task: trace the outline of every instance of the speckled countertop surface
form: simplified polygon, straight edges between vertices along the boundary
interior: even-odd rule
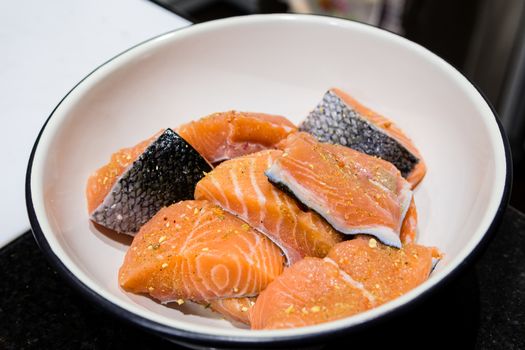
[[[324,348],[344,349],[358,348],[362,345],[393,348],[492,349],[525,349],[525,215],[510,207],[505,214],[501,228],[477,263],[436,293],[403,314],[395,316],[363,332],[336,339]],[[180,347],[117,319],[86,300],[72,288],[58,275],[39,250],[30,233],[26,233],[0,251],[0,349],[172,349]]]

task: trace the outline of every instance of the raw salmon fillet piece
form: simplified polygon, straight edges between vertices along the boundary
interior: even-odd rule
[[[286,269],[281,276],[277,277],[260,295],[250,312],[251,325],[253,329],[271,329],[301,327],[348,317],[385,303],[411,290],[426,280],[431,272],[433,258],[439,258],[439,252],[434,248],[429,248],[410,243],[399,250],[383,245],[371,237],[361,236],[355,239],[337,244],[324,259],[314,258],[307,258]]]
[[[267,149],[275,148],[275,145],[285,138],[291,133],[297,130],[294,124],[289,121],[285,117],[261,113],[230,111],[215,113],[195,121],[183,125],[178,128],[177,132],[211,163],[216,163],[225,160]]]
[[[249,315],[249,311],[255,303],[256,298],[252,297],[248,297],[244,298],[234,298],[218,299],[210,301],[208,305],[213,310],[223,315],[225,319],[234,321],[249,325],[250,324]]]
[[[425,281],[432,271],[434,259],[438,259],[442,256],[436,248],[409,243],[398,249],[381,244],[374,239],[366,236],[360,236],[355,239],[336,245],[326,257],[332,260],[353,279],[359,282],[374,296],[377,306],[401,296]]]
[[[145,293],[162,302],[180,300],[203,301],[224,298],[255,296],[283,271],[284,258],[280,249],[267,238],[239,219],[207,201],[183,201],[162,209],[147,223],[139,231],[127,253],[124,262],[119,271],[119,284],[127,291],[135,293]]]
[[[222,207],[248,223],[254,228],[265,234],[281,248],[286,255],[288,264],[292,264],[306,256],[324,257],[333,245],[340,241],[341,237],[327,222],[314,212],[302,210],[294,199],[268,182],[264,172],[274,161],[282,155],[282,150],[266,150],[260,152],[226,161],[222,163],[204,177],[197,185],[195,191],[195,198],[208,200]]]
[[[349,316],[369,309],[375,305],[373,298],[360,284],[350,278],[331,261],[319,258],[307,257],[288,268],[261,293],[250,312],[251,329],[272,329],[293,328],[317,324]]]
[[[181,200],[192,199],[195,185],[211,167],[203,157],[182,138],[170,129],[166,129],[152,138],[142,142],[134,147],[121,150],[113,155],[110,162],[95,172],[88,180],[86,192],[90,214],[90,219],[96,223],[118,232],[133,235],[161,208]]]
[[[412,196],[410,186],[395,167],[390,163],[343,146],[317,142],[311,134],[297,133],[288,137],[284,151],[272,164],[266,173],[271,182],[290,192],[302,203],[321,215],[338,231],[347,234],[355,234],[366,233],[374,236],[386,244],[401,248],[400,232],[403,220],[408,209]]]
[[[426,166],[418,150],[405,133],[390,120],[366,107],[340,89],[332,88],[326,93],[321,101],[300,126],[300,130],[311,133],[321,141],[346,146],[367,154],[379,157],[394,164],[414,189],[426,174]]]

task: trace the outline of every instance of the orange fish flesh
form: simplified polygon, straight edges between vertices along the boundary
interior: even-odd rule
[[[409,244],[400,249],[384,246],[372,237],[360,236],[355,239],[336,244],[325,259],[307,258],[288,268],[263,291],[250,311],[251,329],[272,329],[301,327],[335,320],[351,316],[388,302],[411,290],[426,280],[431,272],[433,259],[440,257],[440,253],[434,248],[429,248],[414,244]]]
[[[197,120],[181,125],[176,131],[205,158],[211,163],[215,163],[262,150],[272,148],[289,134],[296,131],[296,126],[284,117],[260,113],[249,112],[227,111],[228,112],[215,113]]]
[[[162,209],[147,223],[139,231],[127,253],[124,262],[119,271],[119,284],[127,291],[135,293],[145,293],[162,302],[181,300],[201,301],[225,298],[238,298],[258,295],[270,282],[282,272],[284,259],[279,248],[263,235],[242,221],[209,202],[202,201],[183,201]]]
[[[260,152],[226,161],[222,163],[197,183],[195,191],[195,198],[208,200],[216,204],[245,221],[253,227],[266,235],[282,249],[286,255],[288,264],[292,264],[306,256],[324,257],[333,246],[343,238],[323,219],[315,213],[304,209],[291,197],[268,182],[264,172],[283,152],[279,150],[266,150]]]
[[[401,248],[400,230],[412,197],[410,186],[397,169],[390,163],[343,146],[317,142],[313,136],[301,132],[288,137],[284,151],[280,157],[276,158],[266,173],[270,181],[292,193],[302,203],[321,215],[336,229],[340,232],[353,235],[363,233],[373,235],[386,244]]]

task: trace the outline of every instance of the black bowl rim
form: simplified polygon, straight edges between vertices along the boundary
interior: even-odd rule
[[[35,154],[42,134],[48,123],[58,108],[63,102],[80,84],[105,65],[133,49],[156,39],[187,28],[188,25],[153,37],[139,43],[116,55],[100,65],[88,74],[73,87],[60,101],[46,120],[36,139],[30,155],[26,174],[25,193],[27,210],[33,235],[39,247],[47,258],[58,270],[61,275],[78,291],[88,299],[123,320],[139,326],[149,331],[183,344],[190,344],[203,346],[212,344],[216,347],[242,348],[247,347],[281,346],[292,345],[296,346],[305,345],[311,346],[342,335],[358,332],[372,325],[380,323],[406,312],[422,302],[437,290],[453,280],[482,253],[497,231],[509,201],[512,184],[512,162],[510,146],[505,132],[494,107],[479,88],[467,77],[451,64],[443,60],[470,83],[490,108],[498,126],[504,149],[506,165],[506,175],[503,193],[496,213],[487,231],[475,247],[457,267],[435,284],[405,304],[401,305],[387,313],[373,318],[361,323],[342,328],[309,334],[273,337],[262,337],[226,336],[206,334],[177,329],[142,317],[112,303],[89,288],[72,273],[52,251],[39,224],[33,205],[31,185],[32,168]],[[364,25],[393,34],[416,45],[435,56],[441,58],[420,45],[405,38],[396,33],[364,23],[357,22]],[[331,16],[301,14],[273,14],[260,16],[280,16],[321,17],[338,18]],[[355,22],[347,19],[339,18],[337,19]],[[209,22],[225,21],[222,19]],[[200,24],[193,24],[192,27]]]

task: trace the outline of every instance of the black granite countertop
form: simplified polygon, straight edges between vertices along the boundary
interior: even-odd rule
[[[525,349],[525,215],[510,207],[505,214],[501,228],[477,263],[465,270],[455,279],[436,293],[403,314],[389,319],[362,332],[334,340],[332,344],[327,344],[326,348],[343,349],[358,348],[362,345],[395,348],[490,349]],[[29,232],[3,248],[0,253],[0,349],[172,349],[180,347],[115,318],[85,299],[68,285],[47,262]]]

